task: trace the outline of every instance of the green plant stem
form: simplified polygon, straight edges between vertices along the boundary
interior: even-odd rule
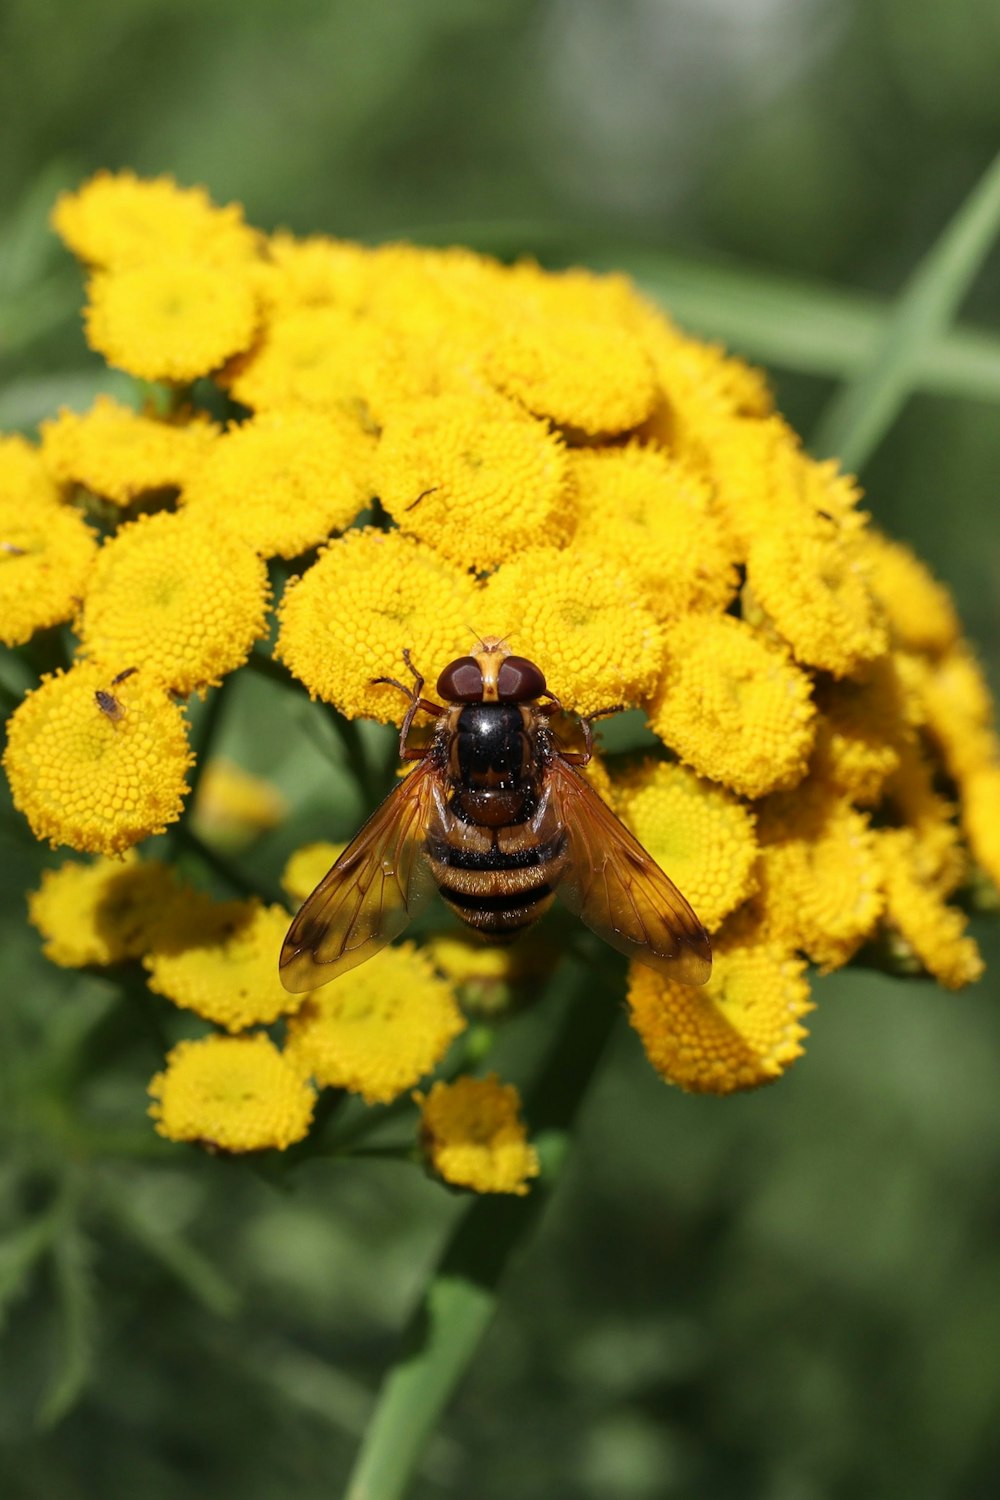
[[[925,255],[896,301],[880,340],[857,376],[836,393],[821,417],[811,446],[819,456],[835,456],[846,469],[859,470],[871,455],[918,382],[921,363],[929,347],[941,337],[973,281],[1000,228],[1000,156],[999,152],[930,250]]]
[[[401,1354],[386,1376],[345,1494],[345,1500],[399,1500],[405,1495],[427,1442],[497,1311],[500,1281],[514,1254],[538,1220],[552,1192],[569,1149],[571,1124],[591,1082],[617,1017],[617,1009],[602,986],[592,969],[574,963],[569,970],[567,1004],[542,1074],[529,1093],[526,1113],[533,1124],[543,1172],[526,1198],[509,1195],[481,1196],[471,1205],[456,1228],[404,1336]]]
[[[214,875],[238,897],[249,898],[255,897],[269,904],[282,902],[283,898],[279,893],[251,880],[240,868],[202,839],[189,825],[186,820],[176,825],[173,831],[177,846],[196,855]]]
[[[218,731],[233,674],[229,674],[216,689],[211,690],[194,737],[195,762],[189,778],[188,809],[194,808],[199,786],[207,764],[211,757],[212,745]]]

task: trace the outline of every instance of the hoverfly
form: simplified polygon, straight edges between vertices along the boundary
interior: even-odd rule
[[[361,963],[400,934],[436,889],[459,918],[483,937],[500,943],[512,940],[546,911],[557,895],[611,946],[682,983],[703,984],[712,970],[709,937],[688,902],[577,770],[592,757],[592,715],[581,719],[583,750],[568,749],[558,740],[549,720],[562,709],[535,663],[511,653],[502,639],[486,638],[474,654],[451,661],[437,679],[438,704],[421,696],[425,681],[404,650],[404,661],[415,682],[411,688],[391,678],[374,679],[401,690],[410,701],[400,731],[400,759],[420,763],[384,800],[303,905],[288,931],[279,960],[281,981],[291,993],[314,988]],[[418,711],[435,719],[431,743],[422,749],[407,743]]]

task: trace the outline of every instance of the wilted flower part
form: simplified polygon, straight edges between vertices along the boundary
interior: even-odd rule
[[[218,430],[208,421],[193,420],[183,424],[163,421],[140,413],[108,396],[99,396],[89,412],[80,414],[67,410],[41,424],[42,452],[47,468],[60,483],[82,485],[92,493],[124,508],[140,497],[181,487],[215,442]]]
[[[540,1167],[536,1150],[528,1143],[525,1127],[520,1117],[520,1099],[516,1087],[502,1084],[495,1073],[484,1078],[462,1077],[452,1083],[436,1082],[426,1097],[416,1096],[421,1106],[421,1140],[429,1166],[443,1181],[481,1193],[506,1193],[524,1196],[529,1190],[529,1181],[539,1175]]]
[[[0,643],[11,647],[26,643],[36,631],[70,620],[77,611],[98,553],[97,538],[79,514],[44,497],[37,503],[5,496],[0,488]]]
[[[315,1100],[314,1090],[291,1067],[267,1036],[259,1034],[245,1037],[210,1036],[200,1040],[181,1041],[167,1056],[165,1069],[151,1080],[148,1091],[154,1101],[149,1110],[159,1134],[172,1140],[193,1142],[230,1153],[247,1153],[272,1148],[282,1150],[302,1139],[309,1132]]]
[[[101,858],[89,863],[70,861],[43,873],[40,887],[28,894],[29,918],[44,939],[43,952],[49,960],[63,967],[106,966],[141,956],[155,941],[155,935],[177,888],[173,869],[157,860],[140,861],[133,850],[121,858]]]
[[[4,761],[15,805],[26,816],[36,837],[91,853],[118,854],[180,818],[191,756],[182,712],[158,684],[140,671],[115,684],[101,666],[79,663],[69,671],[44,678],[40,687],[26,697],[11,717]]]

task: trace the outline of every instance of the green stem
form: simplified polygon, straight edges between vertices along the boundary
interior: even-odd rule
[[[550,1196],[569,1148],[571,1124],[597,1068],[618,1014],[608,997],[591,993],[601,987],[592,970],[574,964],[569,974],[569,1001],[545,1068],[529,1095],[527,1112],[535,1127],[543,1174],[526,1198],[501,1195],[478,1197],[457,1226],[404,1337],[400,1356],[385,1378],[345,1494],[345,1500],[400,1500],[406,1493],[426,1445],[497,1310],[500,1282],[511,1258],[533,1228]]]
[[[193,831],[187,822],[180,822],[173,830],[178,847],[186,849],[197,856],[205,865],[234,895],[244,898],[257,898],[268,904],[282,903],[283,897],[277,892],[252,881],[238,866],[216,850]]]
[[[232,678],[230,673],[217,688],[211,690],[193,737],[194,743],[195,763],[189,779],[188,809],[194,808],[199,786],[207,764],[211,756],[211,749],[221,721],[225,702]]]

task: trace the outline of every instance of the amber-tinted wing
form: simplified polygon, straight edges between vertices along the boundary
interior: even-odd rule
[[[425,830],[435,799],[436,768],[428,758],[389,794],[301,907],[288,932],[278,963],[283,986],[293,994],[312,989],[359,965],[401,933],[431,895],[435,887],[425,855]]]
[[[553,814],[564,827],[568,838],[568,860],[558,890],[561,900],[603,939],[619,951],[658,970],[667,978],[698,986],[710,977],[712,961],[708,935],[686,899],[580,774],[557,755],[549,767],[549,785]]]

